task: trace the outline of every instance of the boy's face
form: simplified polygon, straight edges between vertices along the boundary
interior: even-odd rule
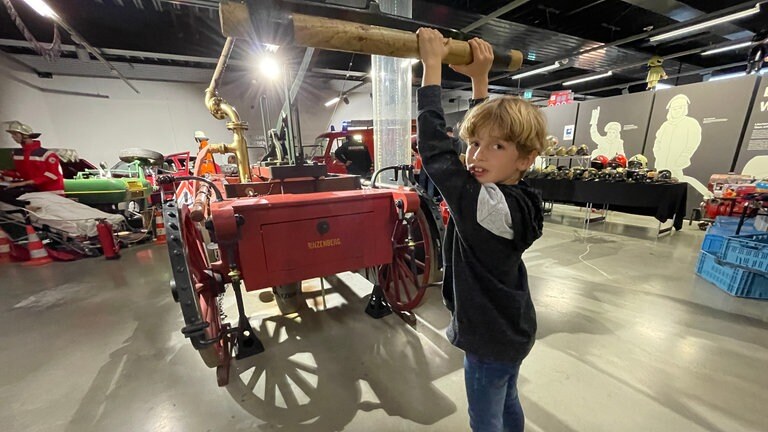
[[[521,155],[513,142],[506,141],[486,132],[482,132],[478,137],[470,137],[466,155],[467,170],[481,183],[516,184],[521,179],[521,174],[531,166],[536,156],[535,152],[525,155]]]

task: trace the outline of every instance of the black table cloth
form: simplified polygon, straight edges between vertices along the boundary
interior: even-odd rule
[[[662,223],[674,217],[673,225],[676,230],[681,230],[686,210],[687,191],[688,187],[687,183],[639,183],[541,179],[525,179],[527,183],[542,193],[543,200],[585,206],[588,202],[597,207],[608,205],[609,210],[645,216],[653,216]]]

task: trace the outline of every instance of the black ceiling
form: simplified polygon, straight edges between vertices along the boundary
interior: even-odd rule
[[[749,8],[758,2],[687,0],[534,0],[529,1],[487,0],[482,2],[465,0],[413,1],[413,19],[444,27],[462,29],[512,3],[518,6],[468,32],[481,37],[500,47],[520,49],[527,57],[525,69],[569,58],[568,64],[553,72],[516,80],[504,75],[495,76],[494,91],[511,92],[533,89],[539,97],[563,88],[562,81],[613,69],[613,76],[572,87],[576,93],[600,96],[618,94],[628,86],[630,91],[642,91],[643,84],[629,85],[643,80],[647,71],[643,64],[654,54],[668,57],[664,65],[668,74],[681,83],[701,81],[701,73],[732,64],[723,71],[742,70],[748,48],[705,57],[696,52],[704,48],[751,40],[755,34],[765,32],[768,21],[768,3],[756,14],[685,37],[674,38],[657,44],[650,43],[648,37],[666,30]],[[217,58],[224,40],[220,33],[215,0],[47,0],[53,9],[92,45],[98,48],[159,54],[155,56],[124,52],[105,55],[112,62],[167,64],[212,69],[213,63],[178,56]],[[328,52],[315,52],[311,68],[317,76],[341,78],[335,71],[369,72],[370,61],[366,56]],[[11,20],[4,6],[0,5],[0,49],[12,56],[33,54],[32,50],[15,41],[24,41],[24,37]],[[51,41],[52,25],[33,11],[21,0],[11,0],[22,20],[36,38],[43,42]],[[465,87],[466,80],[446,68],[446,80],[455,88]],[[303,50],[286,50],[296,63],[302,58]],[[247,59],[248,46],[242,46],[234,58]],[[63,43],[75,45],[73,41],[65,35]],[[75,52],[64,52],[64,57],[75,57]],[[593,52],[577,54],[591,48]]]

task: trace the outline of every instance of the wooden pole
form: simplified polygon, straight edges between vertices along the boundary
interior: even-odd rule
[[[321,17],[293,13],[288,21],[292,27],[293,41],[294,45],[339,51],[404,58],[419,59],[418,43],[417,36],[412,32]],[[265,43],[274,42],[267,40],[261,40],[252,25],[250,13],[246,4],[231,2],[221,2],[220,13],[223,34],[228,37],[244,38]],[[471,48],[467,42],[450,39],[448,45],[449,51],[443,62],[447,64],[464,65],[472,62]],[[522,65],[523,57],[521,51],[513,50],[503,52],[494,49],[494,70],[517,71]]]

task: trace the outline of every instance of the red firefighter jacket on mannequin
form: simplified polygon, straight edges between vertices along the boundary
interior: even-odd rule
[[[13,150],[13,158],[15,171],[5,172],[6,175],[32,181],[34,182],[34,186],[38,191],[51,192],[64,195],[64,185],[63,176],[58,155],[55,153],[42,147],[40,141],[34,140],[30,143],[24,144],[22,148]]]

